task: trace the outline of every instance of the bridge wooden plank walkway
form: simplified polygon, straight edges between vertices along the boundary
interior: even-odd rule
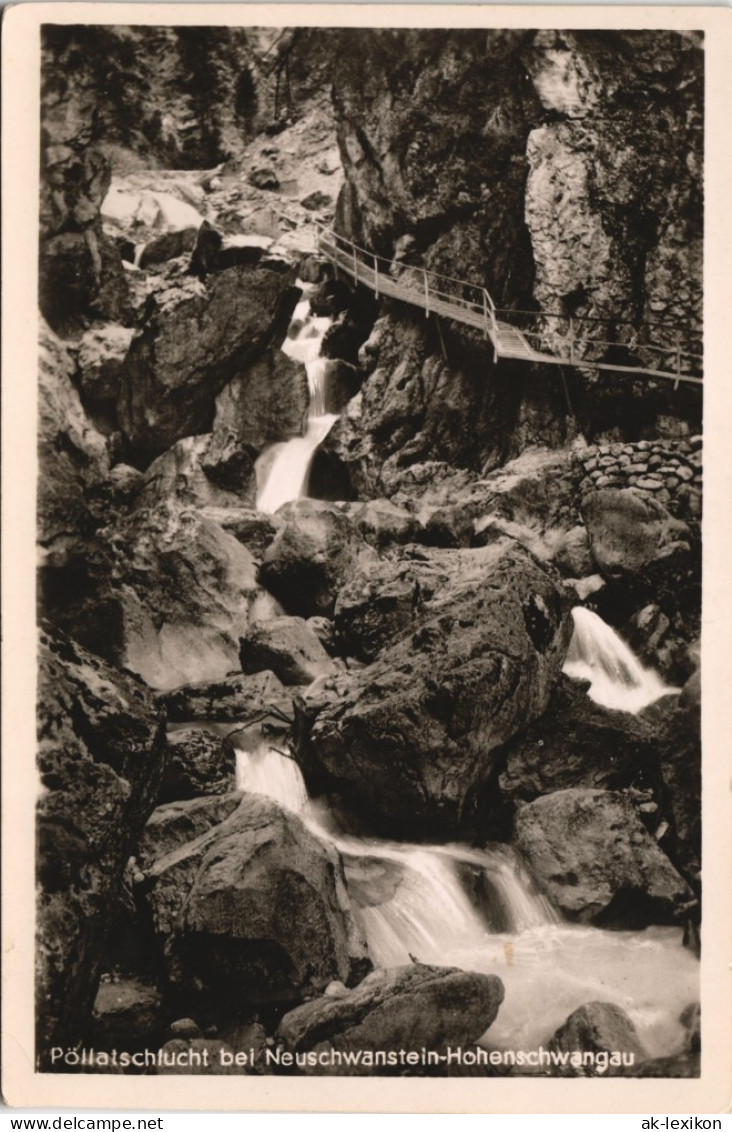
[[[391,264],[321,225],[317,225],[317,250],[339,270],[349,274],[356,282],[370,288],[377,297],[388,296],[423,309],[426,316],[436,314],[482,330],[493,346],[495,359],[510,358],[536,364],[565,365],[623,372],[673,380],[677,387],[680,382],[702,385],[701,355],[681,350],[679,346],[644,343],[637,350],[659,355],[659,367],[649,366],[640,361],[636,364],[619,364],[582,357],[576,348],[573,322],[581,326],[583,319],[570,320],[561,315],[562,323],[569,323],[569,332],[564,338],[567,352],[560,355],[532,346],[529,337],[538,337],[506,320],[506,316],[518,317],[529,312],[498,311],[486,288],[460,280],[436,274],[421,268],[403,267],[399,279],[390,275]],[[624,346],[627,353],[631,348],[623,343],[591,340],[596,347]],[[538,312],[530,312],[532,318],[560,318]],[[674,368],[666,368],[670,358]]]

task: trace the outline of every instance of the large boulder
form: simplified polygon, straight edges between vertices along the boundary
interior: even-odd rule
[[[172,689],[184,683],[221,680],[238,667],[238,640],[249,624],[248,608],[259,591],[254,560],[244,546],[214,523],[195,512],[172,504],[151,510],[141,509],[99,531],[97,537],[74,545],[46,560],[44,574],[44,602],[50,618],[64,630],[111,662],[134,671],[155,689]]]
[[[150,872],[155,863],[172,854],[177,850],[201,837],[205,833],[218,826],[241,805],[242,793],[231,791],[221,796],[206,796],[158,805],[151,814],[137,841],[135,852],[137,864],[144,873]]]
[[[420,524],[414,515],[403,507],[398,506],[388,499],[376,499],[363,502],[351,502],[343,509],[362,538],[377,550],[382,551],[393,545],[401,545],[416,541]]]
[[[258,1003],[296,1002],[335,979],[351,984],[369,969],[365,943],[353,917],[339,857],[335,850],[317,840],[299,819],[262,796],[244,795],[239,806],[224,820],[154,861],[147,869],[148,896],[156,930],[166,938],[167,967],[171,993],[187,1005],[203,1001],[208,1009],[230,1018]]]
[[[126,863],[136,840],[155,803],[165,761],[164,727],[150,691],[131,674],[117,671],[66,638],[41,635],[38,705],[39,740],[38,765],[42,790],[38,801],[37,858],[39,888],[37,922],[37,1043],[42,1069],[51,1046],[74,1046],[85,1039],[101,973],[104,944]]]
[[[260,574],[262,582],[283,604],[289,612],[306,618],[315,615],[332,616],[337,593],[354,564],[359,542],[347,517],[332,505],[312,500],[300,500],[281,509],[279,514],[284,521],[276,537],[263,556]]]
[[[262,556],[276,535],[276,526],[268,516],[252,508],[241,506],[231,506],[228,500],[225,507],[207,506],[201,509],[203,515],[217,523],[226,531],[231,534],[248,549],[257,560],[261,560]]]
[[[431,588],[416,591],[413,621],[386,608],[394,638],[370,665],[356,668],[327,688],[318,683],[301,697],[297,735],[298,758],[308,772],[322,775],[404,836],[405,829],[455,831],[471,809],[465,805],[496,768],[499,748],[545,710],[563,662],[569,638],[568,609],[551,575],[517,545],[506,542],[477,550],[423,552]]]
[[[234,747],[221,735],[204,727],[188,726],[169,731],[168,740],[170,753],[158,798],[159,803],[228,793],[235,788],[236,755]]]
[[[234,377],[216,398],[216,408],[213,426],[214,437],[219,441],[231,443],[237,448],[250,448],[260,452],[270,445],[301,434],[309,402],[307,375],[303,366],[276,347],[272,347]]]
[[[185,436],[207,432],[213,423],[215,398],[228,382],[242,373],[284,330],[299,293],[292,286],[295,274],[283,260],[266,260],[257,265],[234,267],[210,276],[205,284],[190,277],[155,293],[149,300],[146,320],[140,334],[133,341],[124,363],[117,404],[120,425],[129,445],[131,462],[145,464]]]
[[[124,625],[124,665],[141,675],[154,689],[171,689],[181,684],[222,679],[237,666],[239,637],[248,625],[248,608],[257,591],[256,568],[251,554],[234,538],[212,522],[191,511],[182,512],[174,508],[160,508],[149,513],[139,512],[117,530],[120,538],[118,557],[125,584],[118,590]]]
[[[515,843],[528,862],[541,890],[571,919],[621,927],[638,927],[653,923],[673,923],[693,899],[692,891],[644,827],[627,797],[621,793],[587,788],[571,788],[543,796],[519,808],[515,821]]]
[[[579,786],[614,789],[628,786],[645,776],[647,784],[658,779],[659,747],[653,726],[634,715],[605,708],[591,700],[581,684],[562,675],[556,686],[546,712],[508,744],[506,764],[498,780],[503,798],[515,806],[558,790]]]
[[[335,666],[311,626],[300,617],[278,617],[254,625],[240,641],[240,659],[244,673],[251,674],[265,670],[272,671],[286,685],[307,685],[317,678],[334,672]]]
[[[245,506],[253,505],[256,494],[256,482],[253,460],[245,450],[237,450],[235,463],[230,454],[217,450],[212,434],[185,437],[153,461],[146,470],[143,486],[136,503],[137,508],[154,508],[164,503],[177,506],[213,509],[223,512],[231,508],[238,510]]]
[[[383,648],[419,625],[423,604],[432,600],[438,592],[448,590],[455,576],[455,562],[448,556],[425,552],[420,549],[408,548],[388,558],[360,557],[339,591],[334,611],[334,624],[340,650],[365,662],[374,661]]]
[[[360,1075],[370,1071],[377,1075],[405,1075],[411,1071],[419,1075],[424,1074],[423,1049],[440,1055],[450,1046],[463,1048],[477,1042],[494,1021],[503,998],[503,986],[499,977],[444,967],[433,967],[415,963],[411,966],[377,970],[368,975],[357,987],[313,999],[284,1015],[275,1036],[283,1048],[278,1055],[281,1064],[297,1066],[319,1074]],[[292,1056],[311,1052],[311,1059]]]
[[[592,555],[602,573],[611,578],[634,576],[651,564],[675,555],[688,555],[692,536],[687,524],[675,519],[661,502],[633,488],[621,489],[603,489],[592,492],[582,499],[582,512],[589,534]]]
[[[613,1003],[593,1002],[577,1008],[556,1032],[547,1047],[551,1051],[568,1055],[567,1064],[559,1073],[575,1076],[609,1076],[624,1075],[629,1067],[644,1060],[646,1056],[633,1023],[623,1009]],[[585,1053],[592,1055],[588,1058],[583,1057]]]

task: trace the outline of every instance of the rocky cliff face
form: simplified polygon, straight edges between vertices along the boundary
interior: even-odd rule
[[[346,183],[339,202],[338,222],[345,234],[379,254],[487,287],[499,307],[528,308],[525,324],[555,349],[574,331],[577,356],[623,362],[622,349],[598,344],[605,339],[636,349],[649,340],[667,348],[666,363],[673,362],[675,347],[701,352],[702,129],[703,73],[701,42],[695,34],[498,31],[344,31],[333,93]],[[425,425],[426,390],[445,359],[444,343],[424,325],[399,368],[390,363],[392,340],[416,337],[411,328],[382,335],[359,413],[351,422],[343,454],[360,483],[367,478],[364,449],[375,437],[377,463],[397,452],[402,464],[421,459],[423,450],[472,468],[502,460],[534,441],[559,443],[573,433],[561,423],[568,412],[557,371],[515,374],[507,362],[494,369],[490,352],[477,343],[464,346],[451,387],[455,431],[470,433],[463,444],[445,436],[445,420]],[[699,419],[700,407],[642,381],[596,373],[570,374],[571,406],[586,436],[635,427],[619,423],[633,400],[632,421],[655,430],[662,414]],[[463,360],[472,349],[479,399],[465,387]],[[385,415],[397,423],[384,449]],[[552,437],[545,418],[554,417]]]

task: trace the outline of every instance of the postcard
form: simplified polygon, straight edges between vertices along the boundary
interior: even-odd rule
[[[4,46],[4,426],[3,1093],[9,1106],[298,1111],[721,1113],[729,1106],[731,1045],[729,747],[730,392],[728,379],[730,27],[724,8],[32,3],[6,10]]]

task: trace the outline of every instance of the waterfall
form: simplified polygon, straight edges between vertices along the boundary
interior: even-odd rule
[[[644,667],[626,643],[594,612],[579,606],[572,610],[574,629],[563,670],[570,678],[590,680],[591,684],[588,694],[595,702],[612,709],[635,713],[662,696],[679,691],[666,685],[656,673]]]
[[[329,360],[319,357],[323,336],[333,321],[329,318],[312,316],[309,299],[305,297],[295,308],[286,339],[282,346],[283,352],[306,367],[310,398],[304,435],[292,439],[275,446],[259,458],[256,468],[259,487],[257,509],[267,513],[273,513],[286,502],[303,497],[306,492],[312,460],[317,449],[326,437],[337,419],[337,414],[326,413]],[[313,286],[298,281],[298,285],[307,293]]]
[[[338,850],[343,860],[345,879],[354,910],[366,936],[370,956],[376,966],[395,966],[417,961],[498,975],[504,983],[505,997],[497,1018],[480,1043],[497,1049],[532,1049],[546,1042],[573,1010],[595,1000],[615,1002],[629,1014],[650,1057],[673,1054],[682,1047],[685,1032],[678,1019],[684,1007],[698,997],[698,963],[690,951],[682,947],[680,929],[656,926],[638,932],[612,931],[562,921],[554,908],[540,895],[510,845],[475,848],[466,845],[406,843],[351,835],[339,829],[325,800],[310,801],[298,764],[263,741],[242,739],[237,755],[237,784],[240,789],[265,794],[297,814],[315,837]],[[578,621],[586,624],[586,611],[581,609]],[[621,666],[619,680],[629,679]],[[637,680],[636,667],[626,669]]]
[[[234,735],[232,741],[236,747],[236,785],[238,790],[267,796],[285,808],[298,814],[309,799],[299,766],[293,759],[285,756],[264,739],[254,744],[252,749],[246,749],[246,743]]]

